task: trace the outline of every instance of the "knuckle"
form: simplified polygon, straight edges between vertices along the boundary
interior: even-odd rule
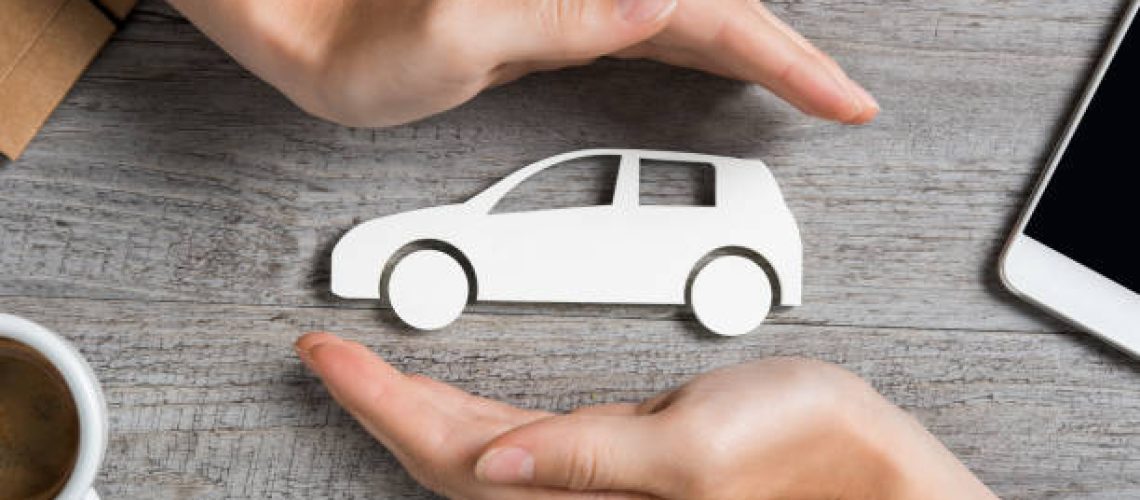
[[[569,489],[576,490],[585,490],[596,484],[598,479],[598,462],[591,453],[579,451],[572,454],[566,473],[565,483]]]
[[[598,23],[600,5],[608,4],[608,2],[598,2],[594,0],[542,0],[539,8],[534,9],[535,21],[538,30],[549,40],[557,40],[562,52],[560,59],[581,59],[588,55],[583,46],[585,39],[583,35],[583,30],[595,27]]]
[[[577,21],[585,18],[585,11],[587,2],[572,0],[544,0],[540,8],[535,10],[538,17],[538,24],[545,33],[555,36],[565,33],[568,27],[573,26]]]

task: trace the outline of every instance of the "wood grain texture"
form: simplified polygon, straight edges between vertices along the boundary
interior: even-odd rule
[[[18,162],[0,166],[0,309],[45,322],[78,342],[107,386],[114,440],[99,482],[109,498],[428,497],[332,403],[294,359],[288,343],[303,329],[331,329],[364,341],[401,365],[513,403],[552,409],[643,397],[712,367],[766,355],[795,354],[837,361],[867,377],[890,398],[915,413],[1001,495],[1011,498],[1115,498],[1140,496],[1140,372],[1137,365],[1016,301],[1000,289],[994,271],[997,253],[1084,79],[1124,5],[1124,0],[1003,0],[891,1],[770,1],[773,9],[836,57],[881,100],[885,113],[870,127],[845,127],[811,120],[757,88],[648,62],[604,61],[589,67],[534,76],[489,92],[457,110],[415,124],[383,130],[348,129],[310,118],[242,69],[160,1],[144,1]],[[335,300],[327,292],[328,254],[339,235],[362,219],[463,200],[522,165],[560,152],[603,146],[659,148],[764,159],[776,174],[805,235],[805,306],[778,314],[763,334],[725,342],[698,334],[689,314],[679,308],[478,305],[446,334],[409,335],[372,303]]]

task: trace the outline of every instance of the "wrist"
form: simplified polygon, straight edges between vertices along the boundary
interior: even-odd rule
[[[907,472],[906,451],[915,447],[911,442],[914,438],[908,428],[900,430],[898,422],[906,415],[888,402],[866,383],[851,373],[826,365],[813,364],[809,368],[814,381],[808,389],[801,389],[799,393],[814,394],[812,406],[796,428],[805,432],[789,440],[789,447],[783,455],[794,454],[794,459],[774,464],[770,475],[784,480],[772,485],[771,477],[767,480],[772,488],[761,495],[744,495],[737,498],[827,498],[850,500],[903,498],[886,492],[903,491],[910,477]]]
[[[834,483],[833,497],[848,500],[877,499],[902,499],[901,492],[910,491],[911,475],[909,471],[908,455],[915,447],[913,434],[909,428],[900,428],[900,410],[881,400],[880,396],[868,387],[866,394],[852,399],[842,410],[837,427],[844,435],[844,440],[849,452],[841,456],[844,463],[833,465],[835,471],[844,471]]]
[[[885,400],[876,393],[875,397],[882,402],[875,408],[867,408],[861,439],[865,446],[864,459],[871,465],[868,469],[872,471],[860,485],[860,489],[844,499],[883,498],[895,500],[984,499],[997,498],[942,443],[909,414]]]
[[[831,403],[824,407],[825,425],[829,430],[823,439],[815,440],[805,463],[814,464],[796,481],[788,484],[784,497],[810,498],[823,497],[850,500],[879,499],[900,500],[923,499],[991,499],[995,497],[965,466],[915,419],[903,410],[891,403],[863,381],[854,377],[842,377],[831,386]]]

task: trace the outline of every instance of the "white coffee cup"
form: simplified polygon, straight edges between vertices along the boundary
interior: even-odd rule
[[[51,331],[33,322],[14,316],[0,313],[0,337],[16,341],[36,351],[49,361],[61,375],[69,389],[78,413],[79,431],[79,440],[75,463],[68,479],[57,496],[55,500],[98,500],[98,496],[92,487],[107,446],[108,438],[108,419],[104,397],[94,373],[82,356],[70,343]]]

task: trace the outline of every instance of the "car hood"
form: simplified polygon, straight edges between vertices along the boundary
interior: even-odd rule
[[[331,257],[331,289],[334,294],[348,298],[377,298],[380,276],[386,264],[397,251],[410,243],[426,240],[449,241],[460,231],[472,224],[473,211],[468,205],[459,204],[427,208],[374,219],[356,226],[343,235],[334,248]]]

